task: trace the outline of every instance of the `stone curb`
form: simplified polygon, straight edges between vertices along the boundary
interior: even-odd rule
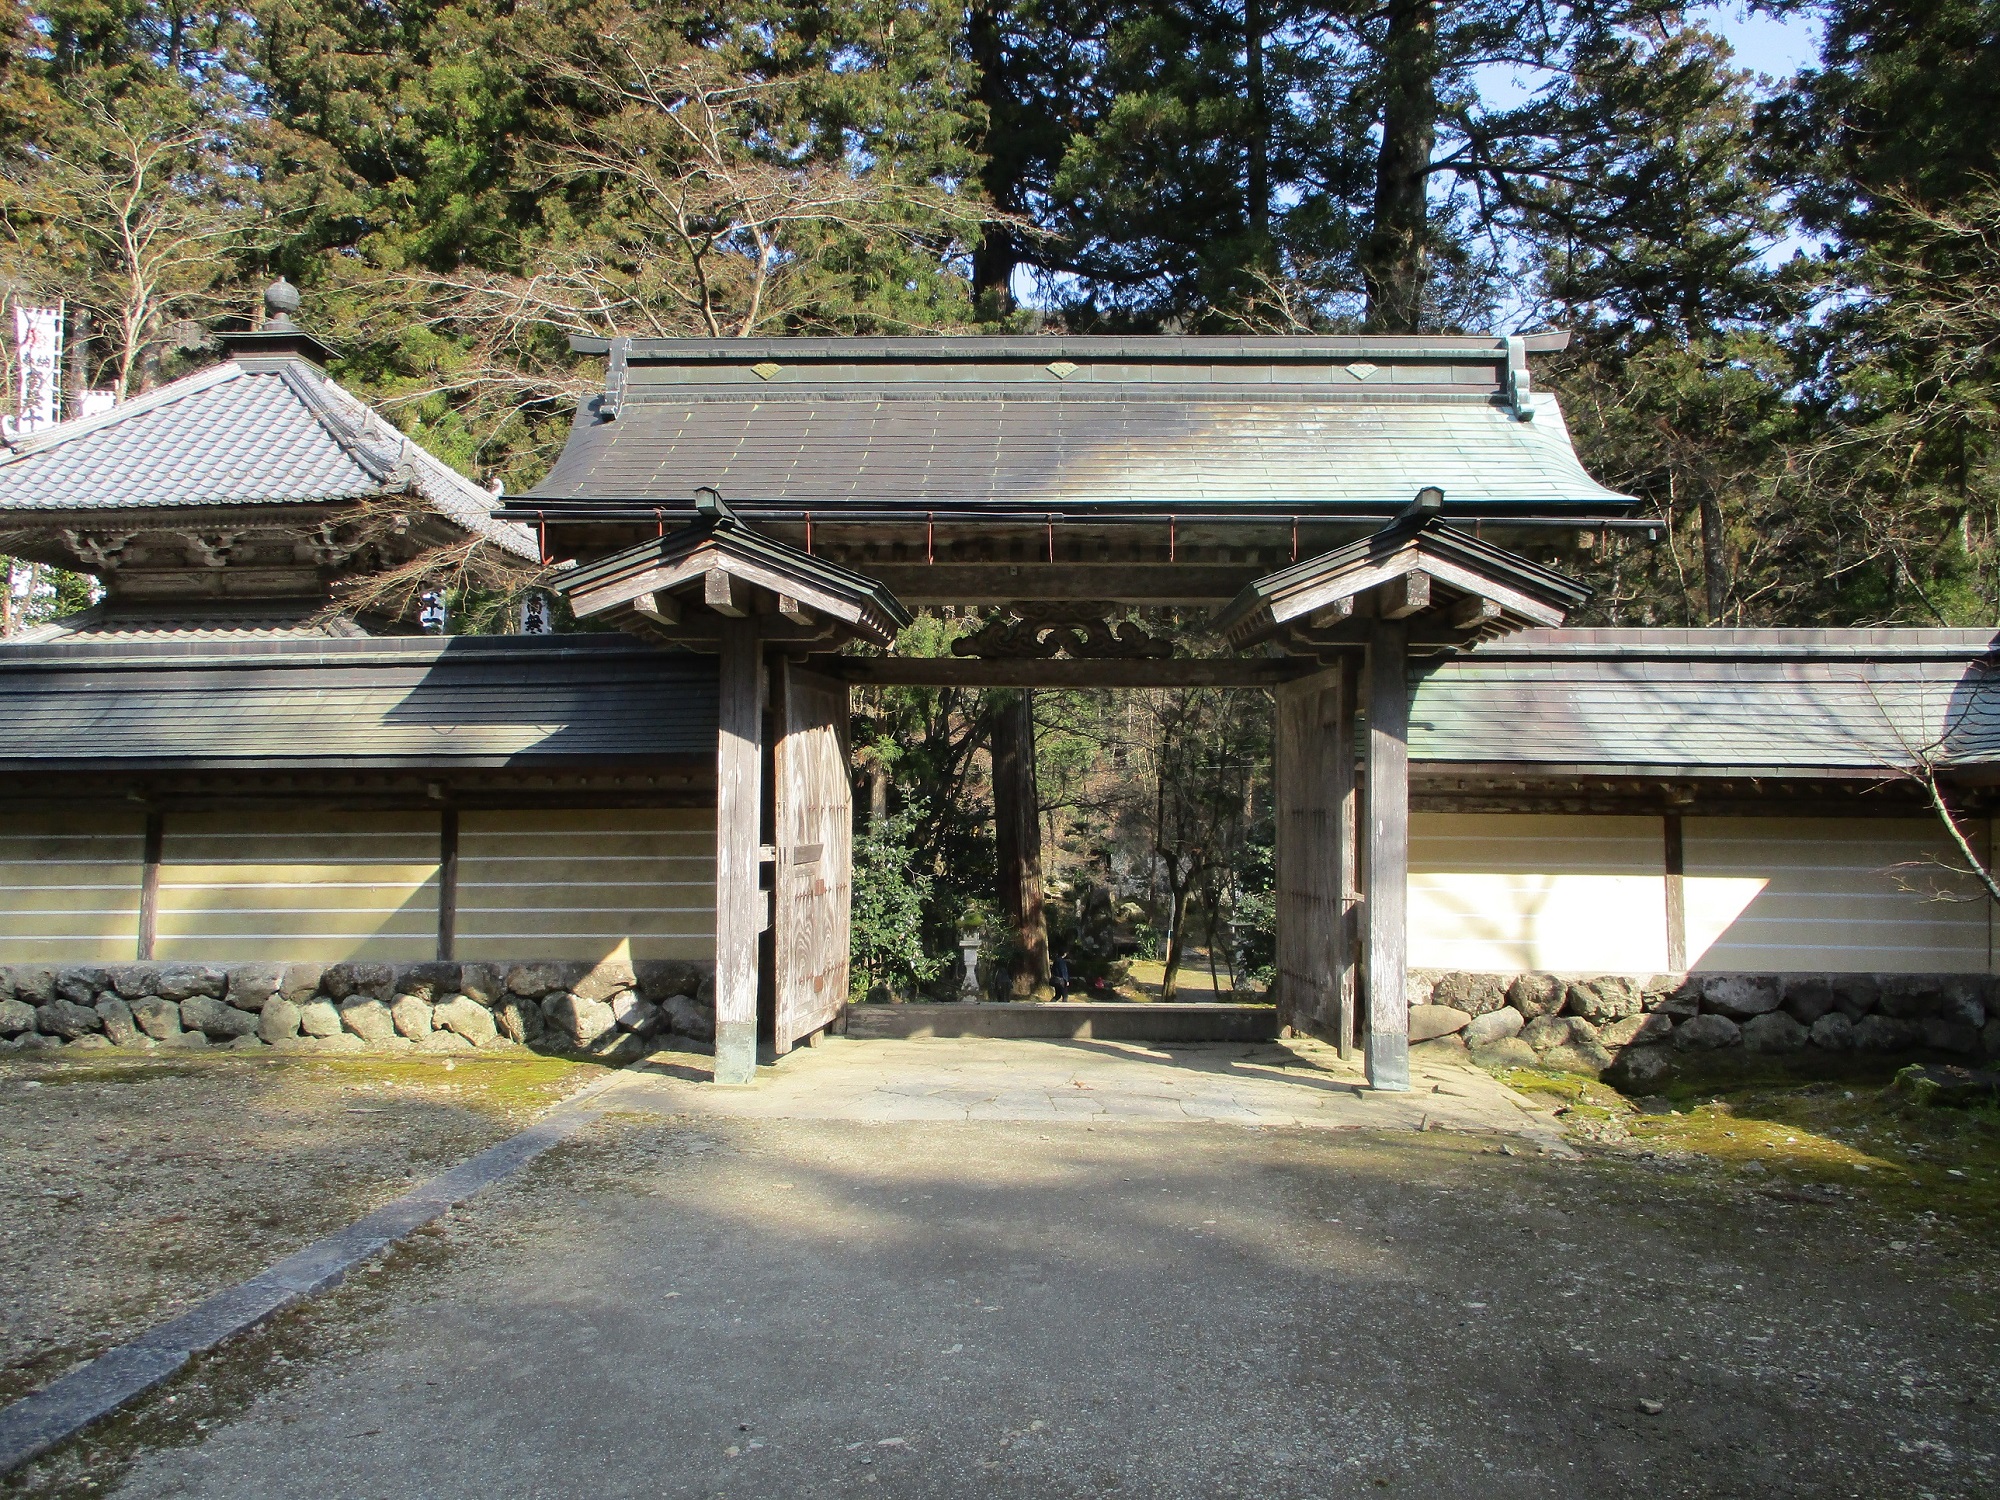
[[[208,1297],[189,1311],[104,1354],[0,1410],[0,1477],[32,1461],[173,1376],[195,1356],[254,1328],[287,1307],[340,1284],[349,1270],[439,1217],[455,1205],[500,1182],[575,1133],[592,1118],[586,1104],[623,1078],[622,1070],[599,1079],[557,1105],[531,1126],[428,1180],[346,1228],[320,1238],[248,1280]]]

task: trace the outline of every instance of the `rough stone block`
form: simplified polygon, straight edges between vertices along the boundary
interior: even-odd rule
[[[25,1002],[9,998],[0,998],[0,1035],[11,1036],[33,1031],[36,1025],[35,1007]]]
[[[1886,1053],[1910,1050],[1922,1045],[1924,1040],[1922,1024],[1911,1019],[1884,1015],[1868,1015],[1853,1024],[1851,1045],[1856,1051]]]
[[[1509,985],[1507,992],[1507,1002],[1529,1020],[1552,1014],[1559,1010],[1564,1000],[1566,988],[1562,980],[1551,974],[1531,973],[1516,976]]]
[[[235,1037],[223,1044],[228,1050],[239,1052],[266,1050],[267,1044],[253,1033]]]
[[[141,1034],[136,1024],[131,1007],[113,990],[107,990],[99,995],[93,1007],[100,1020],[100,1024],[106,1036],[116,1046],[130,1046],[138,1041]]]
[[[1982,1045],[1986,1057],[2000,1057],[2000,1019],[1988,1021],[1982,1031]]]
[[[1619,1020],[1640,1012],[1642,996],[1638,983],[1626,976],[1598,976],[1587,979],[1567,982],[1562,1012],[1597,1023]]]
[[[563,1040],[578,1047],[588,1048],[617,1029],[616,1019],[610,1006],[602,1002],[582,999],[569,992],[562,992],[543,1007],[545,1018]]]
[[[205,1033],[197,1030],[180,1030],[167,1037],[158,1039],[160,1046],[164,1048],[203,1050],[209,1047],[209,1040]]]
[[[1568,1044],[1572,1034],[1571,1018],[1544,1014],[1528,1020],[1519,1034],[1521,1039],[1538,1053],[1553,1047]]]
[[[302,1008],[281,995],[273,995],[267,1001],[259,1014],[257,1034],[262,1041],[273,1045],[296,1038],[300,1035]]]
[[[1934,1050],[1967,1056],[1980,1056],[1983,1051],[1980,1030],[1962,1021],[1933,1017],[1920,1022],[1924,1037],[1924,1045]]]
[[[1674,1045],[1683,1050],[1714,1050],[1738,1044],[1741,1039],[1741,1030],[1735,1021],[1718,1014],[1702,1014],[1681,1022],[1675,1029],[1672,1039]]]
[[[1469,1046],[1482,1047],[1518,1035],[1526,1019],[1510,1006],[1504,1006],[1475,1016],[1466,1029],[1464,1035]]]
[[[593,965],[570,986],[573,993],[583,999],[611,1002],[614,996],[634,989],[637,984],[636,972],[630,963],[619,961],[606,961]]]
[[[1781,983],[1783,1009],[1802,1025],[1809,1028],[1835,1008],[1832,979],[1824,975],[1787,975]]]
[[[460,968],[459,992],[466,995],[480,1005],[491,1008],[498,1004],[505,993],[505,972],[503,967],[489,964],[462,964]]]
[[[1405,997],[1406,1007],[1412,1010],[1430,1004],[1435,982],[1431,975],[1419,971],[1405,973]]]
[[[1882,976],[1878,1008],[1885,1017],[1906,1020],[1921,1020],[1941,1015],[1941,998],[1936,981],[1928,976],[1914,975]]]
[[[114,1044],[101,1033],[91,1032],[76,1036],[68,1045],[81,1049],[110,1049]]]
[[[202,1031],[212,1040],[221,1041],[255,1033],[258,1016],[228,1005],[204,994],[195,994],[181,1002],[181,1022],[184,1029]]]
[[[395,970],[390,964],[349,962],[328,965],[321,976],[320,990],[338,1003],[356,998],[372,999],[386,1004],[394,994]]]
[[[1700,1012],[1701,984],[1698,979],[1685,979],[1670,988],[1648,993],[1643,1000],[1643,1006],[1648,1012],[1665,1016],[1676,1021],[1690,1018]]]
[[[333,1038],[342,1034],[342,1024],[339,1010],[331,1001],[314,999],[299,1005],[300,1029],[304,1035],[319,1039]]]
[[[227,974],[223,969],[204,965],[170,965],[159,970],[157,992],[163,998],[179,1002],[194,997],[221,999],[226,990]]]
[[[1954,975],[1943,978],[1939,985],[1939,1019],[1976,1028],[1984,1027],[1988,1014],[1986,983],[1983,976]]]
[[[650,1035],[657,1025],[662,1009],[632,990],[625,990],[610,997],[605,1003],[610,1007],[617,1025],[623,1030],[642,1035]]]
[[[136,964],[118,967],[112,974],[112,986],[121,998],[130,1003],[150,995],[157,995],[159,976],[158,968],[150,964]]]
[[[398,1034],[414,1042],[421,1042],[433,1032],[433,1010],[429,1002],[412,994],[405,993],[395,996],[389,1007],[393,1027]]]
[[[1877,977],[1871,974],[1838,974],[1831,978],[1834,1006],[1851,1020],[1857,1020],[1875,1010],[1879,1001],[1880,989]]]
[[[1552,1070],[1597,1076],[1608,1070],[1615,1063],[1611,1053],[1595,1040],[1577,1037],[1567,1043],[1550,1048],[1539,1056],[1540,1066]]]
[[[71,1041],[84,1035],[97,1032],[103,1023],[93,1007],[63,998],[59,998],[36,1008],[35,1014],[37,1031]]]
[[[492,1013],[498,1032],[512,1042],[527,1044],[540,1039],[544,1029],[543,1015],[539,1005],[521,997],[508,995],[492,1007]]]
[[[370,1045],[384,1045],[396,1037],[395,1025],[388,1005],[372,997],[352,998],[339,1008],[343,1028]]]
[[[439,996],[460,992],[461,967],[455,963],[438,961],[407,965],[400,969],[396,983],[399,993],[412,995],[421,1000],[434,1003]]]
[[[273,963],[232,965],[227,973],[226,998],[229,1004],[244,1011],[261,1012],[267,1000],[282,987],[283,965]]]
[[[1764,1053],[1789,1053],[1803,1050],[1808,1043],[1809,1031],[1798,1020],[1783,1010],[1775,1010],[1751,1018],[1742,1025],[1742,1043],[1748,1050]]]
[[[473,1044],[451,1030],[433,1030],[417,1044],[419,1050],[429,1053],[461,1052],[471,1050]]]
[[[1671,1074],[1674,1067],[1673,1049],[1666,1045],[1651,1044],[1625,1048],[1605,1076],[1618,1087],[1628,1090],[1642,1088],[1656,1084]]]
[[[182,1034],[183,1030],[179,1005],[155,995],[142,998],[132,1006],[135,1022],[146,1035],[159,1042],[165,1043]]]
[[[14,997],[33,1006],[48,1003],[56,998],[56,971],[52,968],[41,966],[16,966],[12,971]]]
[[[714,1036],[714,1012],[712,998],[706,1003],[693,995],[677,994],[668,997],[662,1007],[667,1026],[674,1032],[699,1041],[712,1041]]]
[[[364,1050],[368,1044],[360,1037],[344,1030],[330,1035],[314,1038],[319,1050],[330,1052],[354,1052]]]
[[[564,972],[557,965],[544,963],[515,965],[508,970],[506,980],[507,992],[526,998],[543,999],[557,992],[566,992]]]
[[[463,993],[448,996],[434,1008],[431,1018],[435,1025],[445,1029],[475,1046],[486,1046],[496,1039],[498,1032],[495,1015]]]
[[[1516,1035],[1470,1049],[1472,1059],[1485,1068],[1537,1067],[1539,1059],[1533,1050]]]
[[[313,963],[292,963],[285,965],[279,993],[289,1002],[302,1007],[312,1001],[319,992],[325,970],[325,965]]]
[[[1446,1058],[1462,1060],[1466,1055],[1468,1050],[1461,1033],[1453,1033],[1420,1041],[1414,1041],[1411,1046],[1411,1056],[1419,1058],[1423,1057]]]
[[[1673,1021],[1668,1015],[1657,1012],[1632,1015],[1609,1023],[1600,1028],[1599,1041],[1609,1049],[1648,1045],[1667,1041],[1671,1036]]]
[[[110,977],[102,968],[68,967],[58,970],[55,983],[55,999],[86,1007],[93,1004],[97,994],[110,986]]]
[[[1738,1022],[1776,1010],[1782,1002],[1777,981],[1767,976],[1719,975],[1704,979],[1702,987],[1702,1010]]]
[[[1441,975],[1432,992],[1432,1003],[1449,1006],[1464,1011],[1475,1018],[1498,1010],[1506,1005],[1506,979],[1497,975],[1457,972]]]
[[[1834,1010],[1815,1021],[1810,1029],[1809,1038],[1812,1044],[1830,1051],[1843,1051],[1852,1049],[1855,1023],[1844,1011]]]
[[[663,1003],[672,995],[694,995],[702,981],[705,971],[701,965],[683,960],[647,960],[634,964],[639,989],[644,997],[657,1003]]]
[[[1470,1024],[1472,1017],[1465,1011],[1451,1006],[1432,1004],[1420,1004],[1412,1007],[1409,1013],[1409,1036],[1411,1043],[1420,1042],[1457,1033]]]

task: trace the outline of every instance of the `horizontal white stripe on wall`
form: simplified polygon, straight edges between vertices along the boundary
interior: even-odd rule
[[[1688,818],[1684,824],[1690,965],[1706,971],[1981,972],[1990,968],[1990,902],[1932,900],[1933,888],[1961,897],[1978,894],[1967,881],[1949,877],[1929,862],[1947,855],[1946,835],[1932,819]]]
[[[9,813],[0,836],[0,964],[130,961],[136,950],[144,853],[144,816],[139,813]]]
[[[460,816],[456,952],[461,959],[710,959],[713,953],[714,819],[713,809],[464,812]]]

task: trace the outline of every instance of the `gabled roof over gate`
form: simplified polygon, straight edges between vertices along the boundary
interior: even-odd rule
[[[1443,523],[1437,508],[1443,497],[1427,491],[1404,517],[1366,538],[1303,561],[1251,583],[1216,617],[1215,630],[1238,651],[1284,633],[1306,644],[1335,644],[1344,633],[1364,629],[1367,618],[1412,620],[1412,644],[1467,644],[1533,628],[1558,626],[1591,595],[1587,586]]]
[[[1531,391],[1527,354],[1567,342],[1562,335],[1524,338],[1210,338],[1140,337],[674,340],[572,340],[577,350],[609,355],[606,392],[581,406],[567,448],[548,477],[509,514],[545,507],[547,519],[626,506],[683,508],[696,486],[715,486],[755,517],[775,510],[960,512],[983,508],[1059,511],[1073,517],[1116,509],[1224,513],[1239,508],[1386,517],[1423,486],[1443,487],[1464,514],[1605,517],[1627,514],[1636,502],[1593,481],[1580,466],[1554,397]]]
[[[853,637],[886,647],[913,618],[899,600],[876,580],[762,535],[743,525],[711,491],[694,525],[566,572],[555,583],[579,618],[602,616],[639,634],[671,642],[701,645],[716,639],[715,617],[766,616],[758,631],[765,640],[813,643]]]

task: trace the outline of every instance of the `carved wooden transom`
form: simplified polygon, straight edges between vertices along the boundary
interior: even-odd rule
[[[1167,659],[1173,655],[1172,641],[1153,636],[1137,620],[1112,618],[1122,612],[1120,606],[1100,601],[1051,602],[1015,602],[995,614],[981,629],[953,643],[955,655],[991,659]]]

